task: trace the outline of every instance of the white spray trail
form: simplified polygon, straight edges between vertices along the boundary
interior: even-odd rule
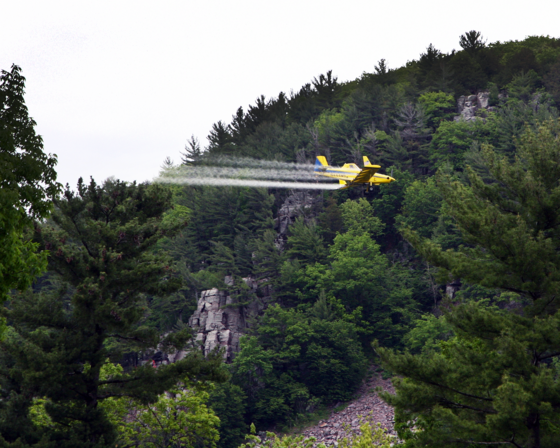
[[[341,186],[316,175],[313,165],[261,160],[246,158],[223,157],[218,159],[212,159],[212,166],[207,165],[199,166],[182,166],[165,168],[153,182],[160,183],[191,185],[236,186],[297,189],[334,190]]]
[[[266,188],[306,189],[325,190],[335,190],[341,187],[339,184],[327,183],[316,183],[277,181],[242,179],[216,178],[173,178],[160,178],[154,179],[154,182],[161,183],[188,185],[232,186],[243,187]]]

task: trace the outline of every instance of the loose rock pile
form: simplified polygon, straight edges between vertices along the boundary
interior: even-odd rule
[[[373,421],[379,423],[387,430],[389,434],[396,435],[394,428],[394,413],[393,409],[379,398],[375,390],[378,386],[384,390],[394,394],[394,389],[390,380],[383,380],[380,375],[374,373],[372,377],[364,383],[358,393],[359,398],[355,399],[344,409],[340,411],[332,413],[328,419],[320,421],[316,426],[307,428],[301,433],[306,437],[315,437],[317,440],[317,444],[322,443],[328,446],[331,445],[337,446],[339,440],[348,435],[344,427],[349,427],[353,430],[358,430],[360,425],[360,416],[364,417],[371,415]]]

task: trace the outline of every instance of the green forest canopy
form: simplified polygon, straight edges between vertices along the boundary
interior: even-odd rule
[[[313,193],[311,203],[278,238],[278,211],[291,192],[267,189],[129,185],[118,182],[80,184],[78,194],[68,191],[56,201],[55,214],[22,241],[50,251],[49,271],[30,291],[14,296],[4,309],[9,325],[0,366],[3,372],[0,429],[5,444],[67,443],[71,446],[102,446],[118,436],[101,407],[64,390],[65,375],[88,366],[82,374],[87,395],[114,394],[117,389],[99,383],[101,367],[157,343],[157,334],[166,334],[168,347],[183,345],[188,332],[185,323],[195,308],[200,291],[214,287],[227,290],[238,308],[267,295],[271,305],[259,315],[249,316],[248,335],[241,340],[241,351],[227,368],[229,380],[215,385],[206,400],[221,421],[219,448],[238,447],[251,422],[262,428],[282,428],[296,423],[319,407],[350,399],[373,361],[380,355],[386,369],[400,375],[396,397],[384,397],[396,407],[397,431],[409,446],[457,446],[498,443],[527,447],[553,446],[559,422],[558,374],[560,349],[557,307],[559,165],[560,39],[534,36],[518,41],[487,43],[476,30],[460,36],[460,50],[445,54],[430,45],[419,58],[393,70],[381,59],[375,70],[343,84],[329,71],[292,94],[269,99],[261,97],[246,111],[239,107],[229,123],[213,124],[206,149],[192,136],[186,145],[183,164],[205,165],[221,155],[309,163],[318,155],[325,155],[332,164],[360,163],[364,154],[398,180],[367,195],[361,190]],[[200,381],[225,379],[215,360],[192,359],[167,371],[162,368],[160,388],[127,390],[131,373],[125,370],[121,389],[132,398],[154,403],[163,387],[183,375]],[[63,430],[35,424],[25,415],[35,397],[50,399],[44,409],[55,422],[79,421]],[[468,120],[458,118],[457,103],[462,96],[477,104]],[[36,382],[55,360],[57,372],[49,389]],[[452,300],[446,298],[445,287],[451,283],[462,286]],[[241,286],[249,275],[262,285],[255,291]],[[72,337],[60,336],[60,321],[73,326]],[[74,351],[90,336],[98,348]],[[167,273],[147,286],[142,282],[161,269]],[[123,233],[130,241],[130,255],[119,247]],[[32,364],[22,340],[38,354]],[[120,286],[121,268],[133,289]],[[92,306],[97,323],[83,320]],[[154,372],[145,369],[139,371],[148,383]],[[56,359],[49,338],[59,341]],[[98,334],[88,333],[89,324],[102,328]],[[9,286],[25,290],[26,283],[12,282]],[[224,283],[225,275],[233,277],[233,285]]]

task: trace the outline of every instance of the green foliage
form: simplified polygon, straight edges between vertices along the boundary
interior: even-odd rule
[[[471,301],[446,306],[445,319],[456,337],[440,343],[441,353],[431,351],[421,355],[397,354],[385,349],[377,349],[385,365],[403,379],[396,379],[397,396],[384,396],[395,408],[400,433],[410,446],[442,445],[459,446],[465,443],[494,443],[505,440],[522,447],[551,447],[556,445],[560,418],[560,392],[551,363],[560,349],[560,318],[558,295],[560,286],[558,248],[560,241],[557,224],[560,217],[557,206],[560,189],[560,123],[556,121],[543,122],[536,130],[529,127],[517,142],[517,156],[512,163],[486,146],[483,153],[493,180],[486,184],[473,170],[468,170],[469,186],[439,174],[439,184],[444,199],[468,246],[446,251],[408,230],[404,233],[423,256],[453,278],[465,279],[474,284],[513,293],[509,295],[503,294],[507,307],[488,306],[487,301]]]
[[[212,253],[209,259],[211,262],[211,270],[220,274],[221,276],[238,274],[239,272],[234,251],[220,241],[217,242],[211,241],[212,245]]]
[[[193,448],[204,447],[215,448],[219,439],[218,427],[221,421],[206,405],[209,396],[208,392],[185,387],[179,387],[172,389],[159,397],[156,403],[145,406],[131,405],[123,400],[124,410],[131,416],[121,421],[118,427],[119,436],[118,444],[133,447],[160,448]]]
[[[221,420],[205,405],[210,395],[200,385],[191,384],[187,386],[174,386],[170,391],[162,394],[154,404],[146,405],[132,399],[114,397],[104,400],[100,405],[110,421],[116,426],[118,435],[115,446],[163,448],[173,448],[216,447],[219,436],[217,429]],[[50,416],[45,408],[51,403],[45,399],[34,399],[29,411],[33,424],[44,429],[60,430]],[[101,380],[108,380],[121,376],[123,371],[121,366],[108,363],[102,367],[100,375]]]
[[[430,147],[430,156],[436,167],[441,167],[448,164],[455,169],[461,170],[465,168],[464,161],[464,155],[471,147],[474,141],[482,143],[486,141],[487,125],[481,120],[477,120],[470,122],[461,120],[456,122],[446,121],[441,123],[434,135]]]
[[[327,204],[322,213],[318,217],[318,226],[320,227],[321,233],[327,244],[331,244],[337,233],[343,231],[343,221],[341,211],[334,197],[329,197]]]
[[[414,176],[410,172],[395,169],[393,175],[399,181],[384,185],[380,185],[378,190],[373,191],[375,195],[371,201],[376,215],[385,225],[385,229],[383,237],[378,241],[385,251],[391,251],[398,243],[400,236],[396,227],[396,218],[402,208],[403,202],[407,188],[414,180]]]
[[[276,304],[267,309],[254,336],[244,338],[241,346],[241,350],[233,362],[233,377],[245,390],[249,398],[251,418],[255,421],[267,424],[276,421],[286,421],[315,407],[319,399],[325,403],[347,400],[360,382],[365,372],[366,361],[358,341],[355,327],[350,323],[339,320],[327,320],[292,309],[283,309]]]
[[[25,79],[21,74],[21,69],[13,64],[11,71],[2,71],[0,77],[0,299],[5,302],[8,292],[12,289],[25,290],[46,267],[46,252],[38,252],[38,245],[31,241],[24,231],[31,228],[33,219],[46,219],[52,208],[52,200],[60,189],[54,168],[57,162],[56,155],[46,155],[43,151],[43,139],[35,133],[35,121],[28,116],[28,111],[24,99]]]
[[[388,434],[378,423],[376,424],[372,416],[360,417],[360,424],[359,429],[345,428],[349,435],[338,442],[342,448],[367,448],[373,446],[384,448],[389,448],[395,446],[396,441],[394,437]],[[264,440],[255,435],[256,431],[254,425],[251,425],[251,434],[246,436],[246,443],[238,448],[254,448],[262,446],[269,448],[312,448],[316,443],[315,437],[306,438],[303,436],[291,436],[285,435],[281,437],[274,433],[267,432]],[[325,444],[321,443],[316,446],[320,448],[325,448]]]
[[[169,257],[164,253],[155,253],[151,250],[164,235],[171,236],[185,226],[184,221],[174,219],[165,221],[163,214],[170,207],[170,192],[162,187],[108,181],[101,187],[92,182],[86,186],[80,179],[77,192],[67,189],[62,199],[56,200],[53,221],[37,228],[36,235],[41,248],[50,250],[49,266],[61,281],[59,286],[35,294],[31,292],[14,297],[1,312],[13,325],[13,335],[1,343],[7,357],[0,366],[9,386],[3,389],[4,422],[11,421],[12,403],[22,402],[25,410],[35,396],[49,400],[45,408],[57,428],[47,435],[60,446],[105,446],[112,443],[116,436],[113,426],[100,405],[106,399],[116,396],[128,396],[144,403],[155,402],[159,394],[170,389],[180,379],[222,379],[219,357],[204,360],[194,352],[182,361],[155,369],[147,365],[109,380],[101,380],[101,370],[108,359],[120,359],[124,351],[139,350],[160,345],[164,349],[183,348],[191,333],[185,329],[161,339],[156,329],[139,326],[145,312],[142,306],[144,294],[163,295],[175,292],[181,283],[173,274]],[[23,424],[6,433],[1,427],[4,438],[9,435],[12,442],[19,437],[31,444],[36,435],[27,433]]]
[[[556,352],[558,345],[558,316],[535,320],[491,310],[472,302],[460,305],[445,315],[457,336],[441,344],[442,352],[421,356],[391,354],[383,349],[378,351],[396,375],[405,375],[404,379],[394,379],[398,394],[391,398],[386,393],[383,397],[396,407],[396,420],[400,436],[406,439],[410,446],[422,446],[438,444],[457,446],[466,443],[483,443],[510,440],[524,447],[555,447],[560,416],[556,410],[558,399],[558,383],[554,378],[554,371],[546,364],[549,354]]]
[[[103,373],[116,360],[135,358],[137,351],[160,344],[164,352],[190,338],[186,323],[202,290],[216,287],[226,291],[251,327],[233,367],[233,381],[211,391],[210,404],[222,420],[220,447],[237,446],[249,420],[270,426],[304,420],[321,403],[349,398],[359,381],[364,351],[376,337],[383,345],[418,352],[421,356],[384,354],[391,371],[404,376],[396,399],[400,429],[412,445],[461,444],[448,437],[474,434],[467,442],[491,440],[517,425],[519,446],[531,446],[536,436],[527,429],[537,414],[544,447],[556,424],[555,386],[547,375],[557,379],[556,333],[557,239],[557,125],[547,124],[558,117],[560,39],[533,35],[521,41],[486,43],[477,30],[460,36],[461,50],[447,54],[431,46],[404,67],[390,69],[384,59],[358,79],[342,84],[328,71],[288,96],[258,97],[254,105],[236,110],[230,123],[214,123],[204,150],[193,135],[187,143],[183,163],[202,166],[223,155],[309,164],[320,153],[333,164],[361,163],[364,154],[398,181],[377,187],[364,200],[362,191],[324,192],[288,230],[287,239],[275,233],[273,215],[290,192],[283,190],[181,186],[163,188],[113,183],[85,186],[59,200],[53,221],[39,228],[33,243],[28,233],[35,218],[44,223],[57,189],[54,170],[55,157],[44,155],[23,101],[23,79],[17,66],[1,75],[0,192],[2,295],[14,288],[25,289],[44,266],[50,250],[50,272],[34,286],[34,293],[15,294],[2,312],[10,321],[0,353],[0,431],[6,444],[45,446],[107,446],[117,435],[109,405],[132,399],[144,418],[154,414],[162,390],[174,388],[178,377],[222,378],[219,355],[204,362],[194,355],[178,365]],[[456,97],[489,89],[492,111],[482,111],[474,122],[454,122]],[[444,301],[445,315],[441,315],[440,286],[459,277],[463,285],[451,304]],[[245,313],[250,302],[260,308],[264,294],[285,307]],[[357,445],[372,444],[374,430],[365,428]],[[261,285],[255,292],[240,279],[251,275]],[[214,444],[213,422],[203,443]],[[417,250],[412,250],[397,229],[401,229]],[[537,383],[550,395],[540,400]],[[230,275],[234,285],[224,285],[224,275]],[[272,444],[302,444],[278,439]],[[419,433],[408,432],[413,421]],[[194,408],[202,410],[204,398]]]
[[[290,227],[290,234],[288,237],[288,249],[285,254],[291,258],[297,259],[305,263],[312,263],[324,260],[326,253],[323,239],[317,226],[315,221],[307,221],[300,215]]]
[[[558,159],[560,152],[557,122],[546,122],[535,131],[529,128],[518,143],[518,157],[512,164],[486,146],[483,153],[495,182],[487,185],[471,169],[469,173],[470,187],[441,174],[439,178],[443,196],[466,242],[492,248],[491,252],[475,247],[466,247],[456,252],[440,252],[434,246],[422,244],[421,252],[430,260],[449,270],[454,277],[464,278],[473,283],[529,294],[533,301],[546,303],[546,298],[556,290],[559,261],[556,257],[554,241],[558,237],[555,223],[560,219],[555,205],[560,189],[558,185]],[[415,241],[421,247],[418,239],[409,234]]]
[[[366,448],[374,446],[381,448],[389,448],[398,444],[396,438],[387,433],[387,432],[380,424],[375,422],[373,415],[368,415],[367,417],[359,416],[360,422],[359,431],[354,429],[346,428],[349,433],[349,436],[344,438],[338,443],[341,448]]]
[[[327,110],[320,115],[316,121],[315,119],[314,125],[317,131],[317,137],[319,144],[327,148],[331,145],[333,138],[333,133],[336,132],[336,128],[345,118],[343,112],[337,112],[334,110]]]
[[[425,112],[428,119],[428,125],[435,129],[439,126],[440,122],[449,120],[453,117],[455,110],[455,102],[452,95],[441,91],[439,92],[428,92],[422,95],[418,98],[418,102],[422,107]]]
[[[220,420],[220,438],[217,444],[218,448],[236,448],[241,445],[247,432],[248,427],[244,420],[246,409],[246,395],[240,387],[230,382],[218,384],[210,393],[208,405]]]
[[[271,230],[266,230],[263,235],[262,238],[255,241],[254,261],[256,266],[255,273],[260,280],[267,280],[274,283],[279,275],[280,270],[283,257],[278,248],[276,242],[276,233]]]
[[[465,51],[475,52],[485,47],[485,42],[483,42],[481,33],[474,30],[472,30],[460,36],[460,45]]]
[[[306,267],[300,292],[300,300],[311,301],[320,296],[322,289],[335,299],[340,317],[356,324],[359,329],[361,341],[365,349],[375,337],[387,345],[398,345],[401,337],[408,327],[408,323],[418,304],[413,300],[414,286],[410,278],[400,265],[391,265],[386,255],[381,253],[379,245],[366,233],[349,232],[337,235],[330,249],[329,264],[317,264]]]
[[[255,426],[251,423],[251,433],[246,436],[246,442],[238,447],[241,448],[257,448],[263,446],[267,448],[314,448],[316,440],[314,437],[306,438],[303,436],[285,436],[279,437],[276,433],[268,432],[266,434],[266,438],[263,442],[260,437],[256,436],[256,431]],[[325,444],[319,444],[318,448],[324,448]]]
[[[543,81],[546,88],[547,93],[549,93],[554,101],[556,106],[560,108],[560,61],[552,65],[549,70],[543,78]]]
[[[185,241],[180,241],[171,250],[182,262],[186,263],[190,271],[205,269],[210,265],[215,264],[214,270],[231,273],[235,271],[243,275],[252,274],[251,249],[255,240],[261,237],[266,230],[271,230],[273,226],[272,214],[273,196],[263,189],[252,188],[210,187],[185,187],[185,205],[192,211],[186,231]]]
[[[403,337],[405,346],[414,353],[423,352],[440,351],[440,342],[449,338],[451,334],[451,327],[446,321],[444,315],[437,317],[432,314],[425,314],[413,322],[414,327]]]
[[[383,231],[384,225],[379,218],[374,215],[374,210],[372,204],[364,198],[360,198],[359,200],[355,201],[349,199],[343,203],[340,207],[343,223],[347,231],[356,234],[367,234],[373,237],[379,236]]]
[[[415,181],[407,188],[403,202],[402,212],[397,218],[397,224],[401,227],[403,226],[412,228],[420,235],[427,238],[431,236],[434,230],[434,226],[439,219],[442,201],[442,197],[433,178],[429,178],[425,182]]]

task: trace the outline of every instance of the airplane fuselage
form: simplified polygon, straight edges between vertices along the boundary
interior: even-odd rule
[[[322,166],[316,170],[317,174],[323,177],[327,177],[340,180],[351,183],[362,170],[356,164],[350,163],[351,164],[346,164],[341,167]],[[383,174],[375,173],[368,181],[364,182],[371,185],[385,183],[389,183],[395,180],[391,177]]]
[[[359,167],[354,163],[349,163],[345,164],[341,167],[336,167],[330,166],[324,156],[317,156],[314,170],[319,176],[337,179],[342,186],[341,189],[344,189],[361,185],[368,186],[367,190],[372,190],[374,185],[376,185],[393,182],[395,180],[393,177],[377,173],[381,167],[378,165],[372,165],[367,157],[363,155],[364,165],[363,169]]]

